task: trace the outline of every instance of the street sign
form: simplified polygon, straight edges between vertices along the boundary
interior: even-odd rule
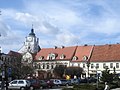
[[[8,75],[9,77],[12,73],[12,69],[10,68],[8,68]]]

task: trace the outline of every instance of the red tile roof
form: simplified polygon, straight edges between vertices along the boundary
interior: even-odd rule
[[[76,55],[78,59],[77,60],[73,60],[71,61],[78,62],[78,61],[81,62],[86,60],[83,60],[83,57],[86,56],[89,58],[91,54],[91,52],[93,48],[93,46],[78,46],[76,50],[75,57]]]
[[[109,45],[104,45],[94,46],[93,52],[91,57],[90,60],[92,62],[107,62],[116,61],[120,61],[120,44],[111,44]]]
[[[71,46],[73,47],[68,47],[58,48],[54,49],[56,48],[42,48],[37,54],[35,58],[37,61],[40,56],[44,57],[44,60],[48,60],[47,59],[48,54],[53,53],[57,55],[56,59],[54,60],[60,60],[60,57],[62,54],[66,56],[65,57],[63,60],[71,60],[75,52],[75,50],[77,46]],[[62,59],[61,58],[61,60],[62,60]]]
[[[14,51],[9,51],[8,55],[11,56],[17,57],[21,57],[23,56],[19,53]]]

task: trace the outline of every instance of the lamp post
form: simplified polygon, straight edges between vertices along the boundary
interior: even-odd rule
[[[94,67],[96,68],[96,78],[97,76],[96,86],[97,90],[98,90],[98,81],[99,83],[98,79],[99,81],[98,71],[97,73],[98,66]]]
[[[2,79],[3,87],[6,89],[4,90],[8,90],[8,79],[7,66],[6,61],[3,61],[3,65],[2,69],[3,67],[2,75]],[[4,86],[5,84],[5,88]]]

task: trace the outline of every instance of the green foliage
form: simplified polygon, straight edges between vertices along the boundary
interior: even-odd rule
[[[83,70],[82,68],[78,67],[67,67],[66,70],[65,74],[68,75],[74,76],[75,75],[78,77],[82,74]]]
[[[65,71],[66,67],[63,65],[58,65],[60,66],[56,66],[53,71],[55,73],[61,77],[62,77]]]
[[[107,67],[103,72],[102,70],[102,74],[101,81],[111,83],[113,80],[114,75],[111,73],[110,72],[110,71]]]
[[[22,65],[21,70],[22,77],[26,77],[28,74],[31,75],[32,75],[34,71],[32,67],[28,66],[23,66]]]

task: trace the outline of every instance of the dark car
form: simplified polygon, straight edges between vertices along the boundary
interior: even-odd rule
[[[53,88],[51,87],[55,86],[52,80],[44,80],[47,84],[48,89],[49,88]]]
[[[72,85],[76,85],[79,84],[79,80],[77,79],[70,79],[70,81]]]
[[[39,80],[40,84],[43,88],[47,88],[48,86],[47,82],[46,82],[43,80]]]
[[[38,89],[42,89],[43,87],[44,86],[40,85],[40,81],[37,79],[28,79],[28,82],[29,80],[31,85],[30,86],[30,90]]]
[[[97,78],[93,77],[91,77],[88,79],[90,83],[96,83],[97,82]]]
[[[71,84],[69,80],[63,79],[61,79],[61,83],[63,84],[60,85],[67,86]]]

